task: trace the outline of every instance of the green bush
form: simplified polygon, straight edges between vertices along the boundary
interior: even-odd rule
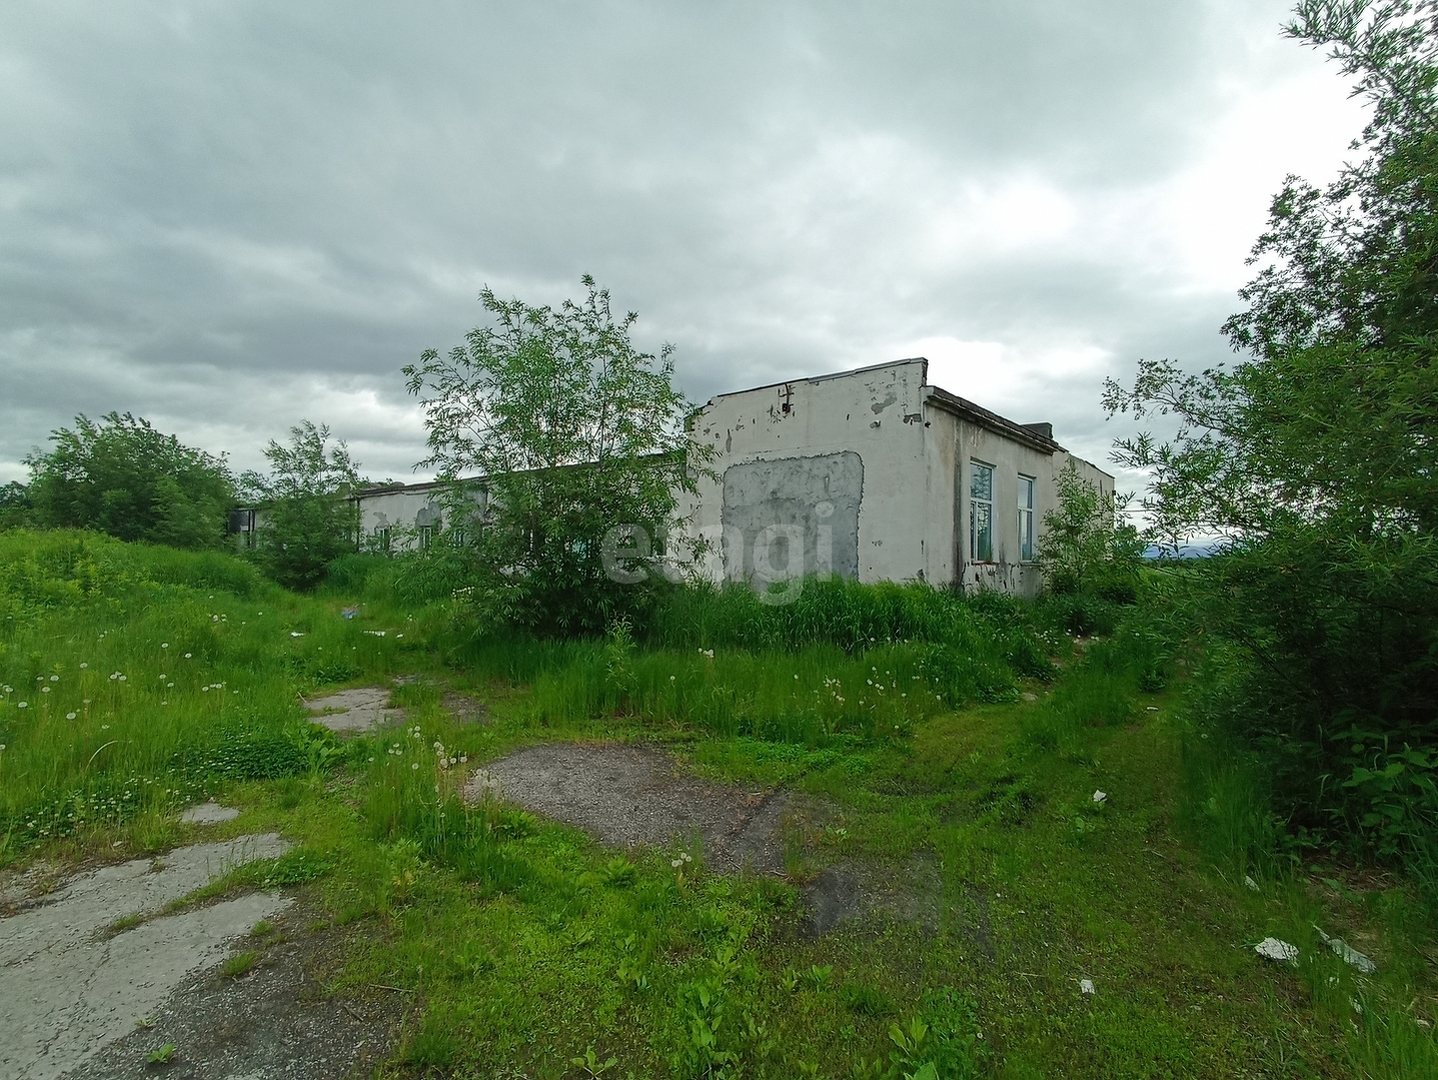
[[[95,422],[77,415],[74,430],[62,428],[52,433],[53,449],[26,458],[32,474],[26,497],[35,521],[46,527],[94,529],[128,541],[146,541],[184,548],[217,547],[224,538],[227,514],[235,499],[235,483],[224,460],[183,445],[173,436],[161,434],[142,418],[111,412]]]

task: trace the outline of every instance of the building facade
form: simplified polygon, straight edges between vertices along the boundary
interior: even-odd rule
[[[1044,514],[1056,505],[1055,478],[1071,464],[1107,497],[1114,492],[1113,476],[1070,454],[1054,440],[1050,424],[1018,424],[927,382],[927,360],[916,358],[819,377],[787,381],[713,397],[693,419],[690,436],[714,451],[696,494],[684,497],[680,507],[686,532],[706,542],[700,573],[714,582],[745,581],[757,587],[804,574],[835,574],[864,582],[915,580],[1034,596],[1040,584],[1036,553]],[[443,522],[442,490],[434,483],[378,487],[359,493],[362,530],[371,546],[404,547],[423,543]],[[482,484],[474,484],[477,511],[483,511]]]

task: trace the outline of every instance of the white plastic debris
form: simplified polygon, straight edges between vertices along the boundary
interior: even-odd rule
[[[1272,937],[1267,937],[1255,947],[1255,952],[1267,959],[1277,962],[1283,962],[1296,963],[1300,950],[1294,945]]]
[[[293,638],[297,638],[305,635],[303,632],[292,631],[289,635]]]
[[[1313,927],[1325,944],[1337,955],[1347,963],[1365,974],[1370,974],[1377,970],[1377,964],[1366,956],[1354,949],[1341,939],[1328,936],[1320,927]]]
[[[1085,978],[1080,980],[1080,986],[1081,994],[1087,996],[1093,996],[1096,992],[1095,986],[1092,980]]]
[[[1093,793],[1092,800],[1095,804],[1102,804],[1106,802],[1107,797],[1107,793],[1100,790],[1097,790]]]
[[[1244,876],[1244,883],[1246,887],[1252,891],[1257,892],[1261,890],[1257,882],[1250,876]]]

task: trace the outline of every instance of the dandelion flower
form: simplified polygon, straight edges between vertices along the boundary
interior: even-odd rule
[[[28,707],[28,702],[22,701],[18,703],[17,708],[23,709]]]
[[[47,694],[51,692],[51,688],[48,686],[41,686],[41,692]]]
[[[105,724],[101,725],[101,730],[108,730],[110,726],[111,725]]]
[[[164,649],[168,649],[170,643],[166,642],[162,642],[164,643],[161,643],[161,648]]]
[[[127,681],[127,676],[121,673],[118,677],[118,681],[123,682]]]
[[[72,720],[76,719],[77,714],[74,712],[69,712],[65,715],[67,720]]]
[[[419,766],[417,762],[411,764],[412,770],[418,770]]]
[[[184,658],[187,659],[191,658],[192,654],[189,652],[184,653]]]
[[[59,682],[59,675],[51,675],[49,681],[54,682]]]

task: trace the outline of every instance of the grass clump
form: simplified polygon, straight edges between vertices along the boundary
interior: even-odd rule
[[[249,974],[258,965],[260,958],[260,952],[253,950],[244,950],[227,958],[220,966],[219,973],[222,978],[237,979]]]

